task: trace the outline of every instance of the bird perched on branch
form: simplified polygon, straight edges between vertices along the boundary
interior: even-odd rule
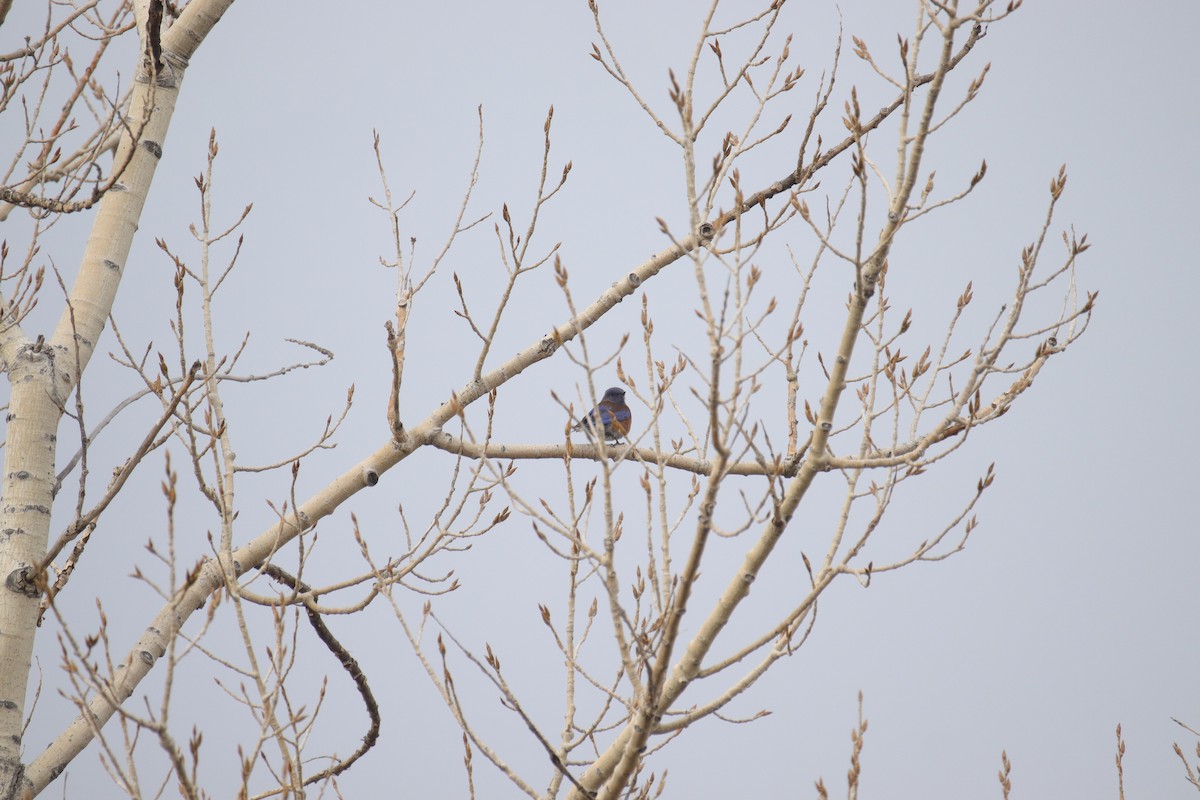
[[[607,390],[597,406],[585,416],[573,427],[573,431],[584,431],[592,436],[598,428],[602,429],[604,440],[616,442],[628,436],[632,420],[631,411],[625,402],[625,390],[615,387]]]

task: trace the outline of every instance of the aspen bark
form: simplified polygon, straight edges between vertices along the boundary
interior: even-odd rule
[[[162,65],[156,72],[144,58],[127,111],[126,127],[112,163],[126,166],[118,182],[101,201],[67,306],[51,338],[31,338],[15,323],[0,329],[0,355],[12,388],[8,413],[0,514],[0,798],[33,796],[56,777],[69,759],[49,759],[57,764],[34,782],[25,773],[21,758],[27,687],[44,576],[37,574],[48,545],[55,491],[57,430],[66,402],[90,360],[114,302],[162,150],[188,60],[233,0],[201,0],[189,4],[175,25],[162,35]]]

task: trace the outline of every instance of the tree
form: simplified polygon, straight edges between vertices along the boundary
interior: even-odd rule
[[[238,788],[248,796],[296,795],[335,780],[373,746],[382,723],[369,664],[358,664],[327,619],[389,609],[462,734],[469,787],[482,760],[530,796],[652,796],[664,786],[653,756],[661,744],[718,715],[804,643],[827,588],[951,556],[966,546],[993,470],[974,476],[959,505],[931,507],[927,531],[880,536],[898,490],[953,459],[981,427],[996,423],[1087,327],[1095,297],[1077,290],[1074,271],[1088,239],[1067,231],[1058,250],[1053,213],[1067,183],[1065,169],[1052,177],[1046,219],[1020,257],[1007,294],[983,309],[969,277],[946,294],[922,269],[936,259],[901,243],[920,240],[919,221],[967,198],[986,176],[986,164],[945,190],[928,164],[935,137],[978,97],[989,68],[977,58],[984,33],[1019,6],[917,2],[918,24],[888,60],[851,36],[853,55],[877,74],[869,90],[841,82],[841,40],[827,72],[815,77],[798,66],[776,2],[742,19],[714,5],[670,80],[665,106],[630,76],[594,2],[596,67],[633,99],[679,159],[686,218],[660,217],[662,248],[648,259],[606,263],[608,289],[587,292],[570,258],[542,232],[573,171],[552,149],[553,107],[544,119],[541,164],[528,210],[476,208],[486,118],[480,111],[478,152],[450,235],[429,259],[404,230],[407,201],[388,178],[386,131],[374,141],[381,186],[374,202],[389,230],[397,302],[385,332],[392,391],[355,404],[382,432],[375,450],[318,462],[320,489],[302,493],[300,476],[333,444],[355,394],[311,441],[261,467],[238,460],[238,431],[268,412],[251,407],[238,422],[228,388],[328,363],[330,351],[300,340],[314,358],[258,372],[240,370],[245,342],[223,343],[220,291],[237,263],[250,207],[228,220],[212,192],[220,180],[218,136],[210,137],[194,246],[157,240],[173,269],[176,300],[168,353],[118,334],[111,365],[92,359],[113,309],[189,61],[232,3],[194,0],[181,7],[140,0],[131,6],[50,6],[44,32],[8,57],[3,111],[32,108],[3,185],[4,216],[28,215],[28,237],[16,268],[7,268],[2,353],[11,387],[5,455],[3,571],[3,768],[9,796],[40,792],[93,742],[121,791],[137,796],[148,748],[166,757],[160,773],[187,797],[206,793],[205,738],[175,722],[179,688],[201,653],[251,719],[239,730]],[[134,572],[164,600],[127,653],[111,642],[107,617],[86,635],[70,610],[91,604],[72,579],[112,506],[161,453],[164,523],[149,545],[159,572]],[[496,631],[465,630],[438,615],[440,603],[502,604],[464,578],[485,541],[519,527],[537,534],[518,582],[532,581],[545,598],[539,617],[555,646],[513,669]],[[359,567],[332,575],[314,557],[319,525],[412,459],[445,483],[422,519],[401,511],[389,540],[353,522]],[[21,749],[34,640],[43,614],[60,630],[64,666],[51,685],[77,703],[78,715],[41,755],[24,761]],[[471,353],[449,352],[440,368],[458,388],[430,410],[413,402],[411,356],[431,346],[431,329],[415,322],[438,288],[454,288],[455,312],[477,341]],[[313,757],[328,717],[323,694],[295,676],[316,645],[308,629],[340,660],[370,719],[363,745],[347,757],[345,737]],[[577,391],[559,394],[554,439],[522,443],[509,426],[523,380],[545,360],[575,371]],[[52,334],[37,337],[24,324],[48,290],[42,248],[55,229],[87,214],[92,232],[73,279],[50,269],[66,300]],[[569,427],[617,381],[628,389],[635,425],[627,441],[573,439]],[[139,399],[144,418],[108,480],[95,478],[95,436]],[[455,274],[449,266],[466,239],[492,234],[500,280]],[[97,368],[137,377],[138,389],[94,422],[89,379]],[[510,713],[523,744],[498,739],[469,700],[485,687]],[[563,312],[542,329],[529,284],[551,277]],[[636,345],[603,327],[627,297],[641,307]],[[111,52],[139,65],[132,89],[110,88],[99,75]],[[901,285],[932,295],[923,312],[892,306]],[[248,476],[273,469],[285,480],[248,499]],[[238,515],[267,501],[275,517],[251,532]],[[199,530],[211,531],[208,556],[189,562]],[[496,354],[514,332],[526,337],[515,357]],[[756,604],[767,581],[789,590]],[[672,309],[696,310],[690,332]],[[157,673],[154,702],[137,695]],[[852,774],[867,725],[859,717]]]

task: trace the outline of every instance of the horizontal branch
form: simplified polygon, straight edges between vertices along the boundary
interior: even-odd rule
[[[651,448],[641,448],[632,446],[606,445],[603,452],[598,444],[589,442],[585,444],[508,444],[471,442],[443,431],[427,440],[429,445],[456,455],[463,455],[473,459],[560,460],[567,458],[597,461],[607,456],[615,462],[623,460],[654,464],[706,476],[711,475],[714,467],[714,460],[690,454],[676,453],[665,454]],[[761,460],[726,463],[722,475],[789,477],[795,476],[801,462],[798,455],[787,459],[778,457],[771,463]]]

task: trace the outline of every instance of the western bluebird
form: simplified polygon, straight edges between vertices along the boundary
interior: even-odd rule
[[[631,411],[625,402],[625,390],[615,387],[607,390],[596,408],[583,417],[571,430],[578,431],[582,430],[592,434],[595,429],[597,416],[602,427],[605,440],[618,441],[628,435],[632,420]]]

